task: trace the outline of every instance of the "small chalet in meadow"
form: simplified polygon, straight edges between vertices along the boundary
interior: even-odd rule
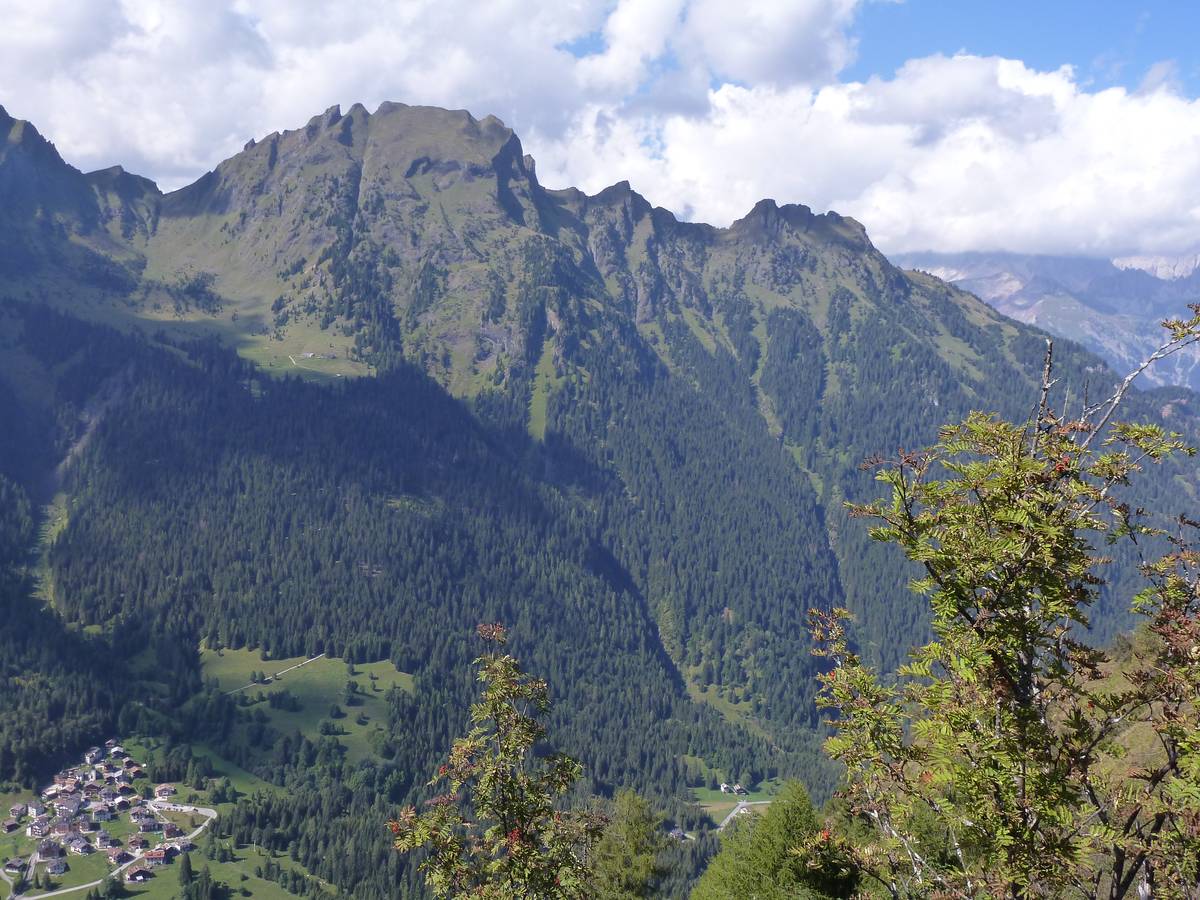
[[[15,819],[19,819],[25,815],[28,810],[27,804],[22,803],[18,803],[11,806],[9,810],[10,816]]]
[[[89,855],[95,852],[95,849],[90,842],[78,835],[68,840],[67,845],[70,852],[80,855]]]
[[[0,829],[6,834],[14,832],[19,828],[19,824],[16,819],[10,818],[0,823]]]
[[[153,873],[147,868],[143,867],[135,867],[126,873],[126,881],[130,883],[135,883],[139,884],[147,881],[153,877]]]
[[[179,837],[183,835],[183,831],[179,826],[171,822],[163,824],[163,833],[165,838],[169,839]]]
[[[11,874],[18,874],[24,870],[26,865],[25,861],[18,857],[7,860],[4,866],[4,871]]]
[[[131,860],[132,856],[125,850],[119,847],[113,847],[108,849],[106,853],[109,864],[114,866],[121,865]]]
[[[49,875],[63,875],[68,869],[66,861],[60,858],[57,858],[50,861],[46,870]]]
[[[159,799],[165,799],[175,794],[176,790],[175,786],[170,784],[161,784],[155,790],[155,796]]]
[[[149,841],[145,838],[135,834],[128,837],[126,841],[127,847],[132,850],[137,850],[144,849],[149,845]]]

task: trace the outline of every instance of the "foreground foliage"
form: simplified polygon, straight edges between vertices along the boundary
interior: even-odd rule
[[[1198,524],[1182,517],[1171,535],[1148,527],[1118,496],[1142,465],[1191,450],[1158,426],[1109,425],[1125,388],[1070,421],[1055,415],[1048,405],[1051,359],[1048,353],[1041,408],[1034,422],[1020,427],[980,413],[945,431],[932,449],[879,462],[879,478],[891,489],[891,500],[855,507],[855,514],[877,519],[872,537],[898,546],[925,571],[913,587],[929,598],[935,640],[916,650],[895,683],[883,681],[852,651],[844,610],[811,614],[815,633],[834,668],[823,677],[822,704],[837,713],[827,751],[848,769],[845,793],[854,814],[873,825],[873,839],[855,848],[854,861],[894,897],[1196,897],[1200,892],[1200,560],[1190,538]],[[1170,552],[1142,569],[1150,584],[1134,601],[1151,639],[1120,673],[1108,655],[1082,640],[1106,560],[1095,545],[1130,539],[1144,548],[1167,539]],[[1168,348],[1197,340],[1200,309],[1194,319],[1172,323]]]
[[[515,658],[498,650],[506,635],[500,625],[481,625],[477,631],[493,648],[477,660],[479,681],[484,685],[482,700],[470,708],[471,731],[455,741],[448,759],[430,785],[447,783],[449,791],[428,801],[424,814],[408,805],[391,824],[397,850],[406,852],[426,847],[429,856],[420,866],[432,891],[441,898],[581,898],[589,896],[587,852],[598,837],[604,821],[591,813],[559,812],[554,806],[581,775],[581,765],[565,755],[552,753],[533,761],[533,750],[546,733],[538,719],[550,710],[547,683],[524,674]]]

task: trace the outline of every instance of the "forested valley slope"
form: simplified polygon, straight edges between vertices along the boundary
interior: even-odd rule
[[[698,828],[691,790],[714,782],[798,777],[824,799],[836,776],[822,756],[806,610],[844,605],[857,616],[855,642],[869,662],[893,669],[927,631],[902,558],[848,518],[843,503],[877,494],[863,458],[930,443],[940,426],[980,409],[1023,420],[1036,400],[1046,336],[929,275],[893,267],[854,220],[765,199],[727,229],[681,221],[620,182],[596,195],[543,188],[517,137],[494,117],[388,103],[376,111],[331,109],[299,129],[257,140],[190,186],[171,193],[119,169],[79,173],[28,123],[0,114],[0,601],[8,627],[0,632],[0,781],[32,784],[64,756],[116,729],[201,744],[288,792],[256,798],[248,812],[315,874],[360,897],[381,897],[417,883],[388,850],[382,823],[394,805],[421,794],[431,766],[463,724],[476,622],[503,621],[526,668],[549,680],[556,703],[550,733],[585,765],[587,793],[632,786]],[[204,677],[201,648],[259,649],[274,659],[323,655],[359,664],[387,661],[411,677],[411,690],[391,691],[367,760],[348,758],[335,734],[291,735],[255,717]],[[1060,344],[1055,401],[1068,406],[1110,392],[1117,378],[1096,355]],[[1131,500],[1168,513],[1198,502],[1196,469],[1153,467]],[[1196,435],[1196,396],[1182,388],[1135,393],[1127,412]],[[1102,641],[1122,630],[1135,576],[1132,556],[1123,550],[1092,626]]]

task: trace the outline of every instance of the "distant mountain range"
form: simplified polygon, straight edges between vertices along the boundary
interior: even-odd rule
[[[1200,276],[1196,256],[1172,257],[1126,257],[1115,260],[999,253],[919,253],[894,256],[896,264],[925,271],[975,294],[1006,315],[1078,342],[1101,355],[1120,372],[1130,370],[1162,341],[1161,320],[1182,314],[1188,303],[1200,302]],[[1200,349],[1190,348],[1152,368],[1144,377],[1147,383],[1184,385],[1200,390]]]

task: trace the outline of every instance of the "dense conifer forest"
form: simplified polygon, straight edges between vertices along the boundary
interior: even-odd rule
[[[384,825],[401,805],[429,799],[428,778],[467,719],[478,622],[503,622],[514,654],[550,686],[552,744],[583,764],[572,802],[634,789],[692,839],[672,845],[660,893],[682,897],[717,847],[713,821],[693,801],[722,782],[773,789],[794,778],[820,807],[838,785],[839,771],[820,751],[826,731],[817,701],[828,662],[814,656],[805,613],[845,606],[854,616],[849,642],[865,662],[891,672],[930,634],[930,610],[907,589],[916,569],[893,544],[874,541],[845,507],[881,496],[863,460],[933,443],[940,427],[980,409],[1025,422],[1037,400],[1045,337],[928,276],[892,267],[853,220],[765,200],[727,230],[677,220],[619,183],[595,196],[542,188],[510,130],[464,114],[387,104],[377,113],[335,111],[239,154],[197,184],[168,196],[135,179],[118,191],[71,168],[25,124],[0,117],[22,141],[5,144],[0,166],[31,166],[64,202],[49,228],[37,224],[35,187],[12,181],[0,231],[12,247],[0,314],[0,611],[0,783],[32,787],[78,750],[114,732],[171,741],[184,774],[210,754],[284,791],[245,795],[217,827],[224,839],[274,848],[353,897],[421,896],[413,865],[390,851]],[[299,707],[296,696],[234,697],[205,674],[202,653],[253,650],[263,662],[320,655],[354,665],[386,662],[412,684],[389,691],[367,753],[352,755],[338,721],[356,712],[337,703],[315,734],[274,727],[267,711]],[[1127,628],[1139,557],[1157,549],[1154,539],[1114,548],[1110,577],[1090,611],[1091,638],[1103,644]],[[1169,460],[1150,468],[1122,498],[1163,518],[1200,496],[1195,469]],[[1117,377],[1090,353],[1059,344],[1054,401],[1067,411],[1111,390]],[[1130,394],[1125,414],[1197,436],[1195,396],[1174,387]],[[390,164],[368,169],[368,148]]]

